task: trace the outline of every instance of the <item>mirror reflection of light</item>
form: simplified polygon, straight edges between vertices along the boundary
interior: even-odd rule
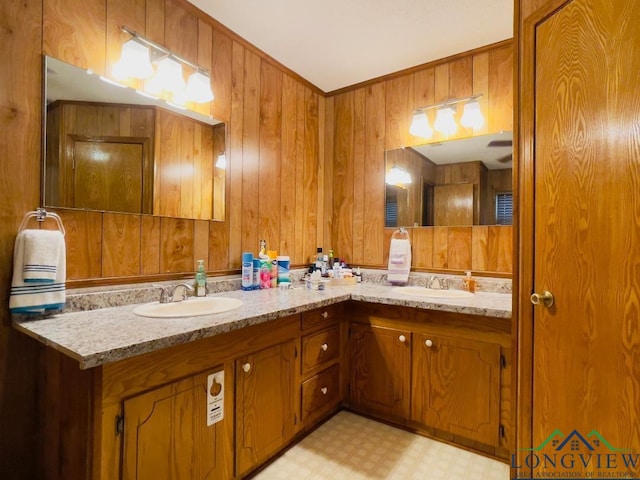
[[[216,168],[223,169],[227,168],[226,167],[226,157],[225,153],[222,153],[218,155],[217,160],[215,164]]]
[[[90,156],[91,160],[98,162],[106,162],[110,160],[110,154],[106,152],[93,150]]]
[[[400,186],[412,183],[412,178],[409,172],[405,169],[394,165],[389,171],[386,176],[385,180],[387,184]]]

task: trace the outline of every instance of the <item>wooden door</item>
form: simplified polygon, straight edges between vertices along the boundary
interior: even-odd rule
[[[232,440],[226,432],[232,431],[224,426],[226,422],[233,422],[231,406],[232,402],[226,401],[223,421],[207,426],[207,395],[209,375],[221,371],[219,367],[127,399],[124,404],[123,480],[174,479],[204,479],[219,480],[233,477]],[[225,374],[225,399],[233,399],[233,376],[230,368]],[[220,388],[214,381],[211,386]]]
[[[74,139],[72,143],[73,155],[73,186],[74,196],[73,207],[77,208],[132,213],[152,213],[149,211],[143,211],[143,184],[144,172],[145,144],[144,140],[136,141],[99,141]]]
[[[241,476],[276,452],[292,438],[296,422],[296,412],[294,408],[296,368],[296,342],[292,340],[240,358],[236,362],[236,475]]]
[[[411,332],[403,330],[367,325],[351,324],[351,370],[350,399],[352,407],[363,412],[403,421],[409,416],[411,365]]]
[[[413,355],[412,420],[481,443],[497,447],[499,438],[500,378],[500,346],[496,344],[458,339],[427,334],[414,334]]]
[[[470,183],[464,184],[440,185],[434,186],[434,226],[467,226],[477,224],[477,218],[474,223],[474,218],[476,202],[475,185]]]
[[[528,136],[525,132],[523,161],[528,175],[533,175],[533,194],[525,186],[523,203],[534,201],[532,232],[534,245],[532,261],[532,289],[536,292],[550,291],[556,298],[552,308],[525,306],[531,291],[521,291],[521,315],[533,314],[533,373],[532,444],[521,447],[537,447],[559,430],[563,434],[554,439],[563,439],[576,429],[598,453],[618,454],[593,436],[598,432],[613,447],[640,451],[640,326],[640,98],[638,87],[640,64],[640,3],[636,0],[597,1],[593,0],[571,0],[554,12],[540,12],[525,26],[532,69],[528,85],[535,98],[531,109],[523,111],[524,130],[533,118],[534,148],[527,149]],[[618,466],[606,472],[628,471],[619,457]],[[595,463],[581,471],[594,472]],[[527,166],[531,154],[535,166]],[[523,224],[526,230],[529,221],[525,216]]]

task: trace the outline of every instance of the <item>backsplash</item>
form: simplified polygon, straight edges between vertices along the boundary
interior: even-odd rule
[[[119,286],[72,289],[67,291],[67,302],[63,313],[67,313],[158,301],[160,296],[160,287],[169,285],[176,282],[158,282]],[[512,283],[510,279],[483,277],[476,277],[477,283],[477,291],[510,294],[512,290]],[[209,293],[215,293],[232,291],[241,289],[241,279],[239,275],[212,278],[208,280]],[[381,285],[388,285],[386,270],[362,269],[363,282]],[[416,286],[426,286],[428,280],[434,274],[424,273],[410,273],[409,285]],[[462,275],[436,274],[438,278],[449,280],[450,289],[462,289]],[[297,288],[304,288],[303,278],[306,273],[304,269],[291,270],[292,287]]]

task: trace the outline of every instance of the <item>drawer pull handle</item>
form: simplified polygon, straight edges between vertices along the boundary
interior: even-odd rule
[[[399,337],[399,341],[403,343],[406,342],[406,337],[404,335],[400,335]]]
[[[428,339],[425,341],[425,345],[428,347],[432,347],[433,343],[432,340]]]
[[[328,393],[328,389],[327,387],[323,387],[320,389],[322,394],[325,395]]]
[[[251,369],[251,364],[247,362],[242,366],[242,370],[246,373],[248,373]]]
[[[328,345],[329,344],[325,343],[320,346],[322,347],[320,347],[323,352],[326,352],[328,349]]]
[[[329,315],[327,311],[323,311],[325,312],[322,312],[321,316],[326,319],[327,317],[328,319],[328,315]]]

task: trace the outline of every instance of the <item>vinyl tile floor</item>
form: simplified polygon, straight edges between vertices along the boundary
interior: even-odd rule
[[[508,480],[510,476],[508,465],[479,455],[378,422],[345,411],[341,411],[285,453],[253,478],[257,480],[362,480],[366,479],[421,480]]]

